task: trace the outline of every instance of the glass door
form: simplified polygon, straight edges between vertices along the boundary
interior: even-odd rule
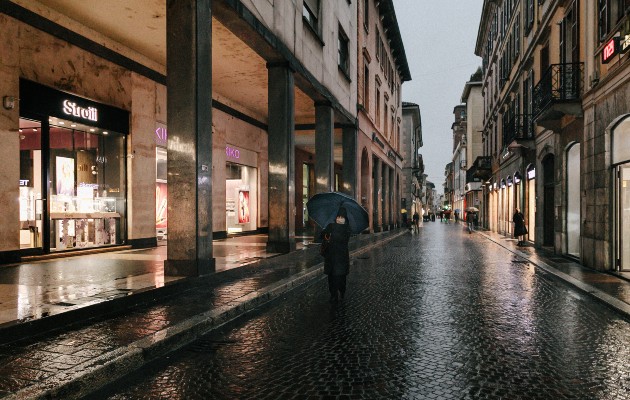
[[[42,248],[43,244],[42,236],[43,230],[43,217],[44,206],[42,170],[42,122],[21,118],[19,124],[20,146],[20,168],[19,195],[20,249]]]
[[[618,202],[618,263],[620,271],[630,271],[630,163],[626,163],[618,167],[618,193],[619,191]]]

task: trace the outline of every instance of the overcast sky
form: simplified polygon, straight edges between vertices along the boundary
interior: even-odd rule
[[[421,151],[429,181],[433,182],[439,192],[443,192],[444,174],[445,165],[452,160],[452,135],[451,126],[454,120],[453,108],[460,103],[464,85],[481,64],[481,60],[474,53],[483,0],[393,0],[411,74],[412,80],[403,84],[402,91],[402,100],[420,105],[424,145]]]

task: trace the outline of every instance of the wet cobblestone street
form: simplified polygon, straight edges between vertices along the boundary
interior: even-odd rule
[[[405,234],[384,246],[375,248],[354,259],[349,278],[346,299],[336,304],[328,303],[327,283],[323,278],[221,328],[179,351],[114,384],[90,398],[139,399],[499,399],[630,399],[630,322],[590,297],[579,292],[479,234],[469,235],[460,224],[425,223],[418,234]]]

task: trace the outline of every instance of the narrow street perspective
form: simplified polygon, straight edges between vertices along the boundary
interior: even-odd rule
[[[353,260],[345,300],[330,305],[325,279],[318,279],[304,289],[300,289],[158,361],[89,398],[126,399],[461,399],[630,399],[630,321],[481,234],[469,234],[462,224],[442,224],[425,222],[417,234],[408,233],[383,246],[362,254]]]
[[[0,400],[149,399],[377,399],[630,400],[630,0],[0,0]]]

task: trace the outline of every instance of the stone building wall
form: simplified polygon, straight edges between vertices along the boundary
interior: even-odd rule
[[[588,105],[585,109],[585,119],[583,160],[585,201],[583,207],[584,219],[583,240],[583,265],[599,270],[608,270],[613,268],[614,216],[614,184],[611,153],[612,149],[611,145],[610,128],[611,123],[620,116],[630,113],[630,83],[627,72],[625,78],[618,77],[616,81],[602,87],[588,99]],[[610,89],[614,84],[614,90]]]

